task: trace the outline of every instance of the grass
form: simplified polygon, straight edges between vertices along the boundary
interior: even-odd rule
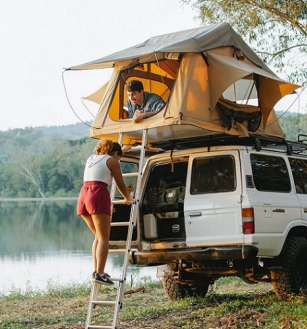
[[[133,283],[133,287],[127,285],[127,289],[145,286],[145,292],[132,293],[124,297],[124,306],[119,314],[118,329],[130,328],[137,329],[155,328],[160,329],[250,329],[254,328],[277,329],[307,329],[307,309],[306,300],[299,296],[291,298],[287,301],[281,301],[277,299],[269,284],[263,284],[249,285],[236,278],[227,278],[219,279],[209,291],[205,298],[188,298],[172,302],[166,298],[160,281],[153,281],[145,278],[137,282]],[[78,329],[85,328],[85,322],[90,293],[90,283],[86,284],[66,286],[62,287],[50,286],[46,292],[31,291],[29,287],[26,292],[12,291],[8,296],[0,295],[0,329]],[[93,311],[93,322],[102,325],[112,320],[113,309],[97,307]],[[116,292],[116,287],[103,287],[100,291],[99,299],[108,299],[115,300]]]

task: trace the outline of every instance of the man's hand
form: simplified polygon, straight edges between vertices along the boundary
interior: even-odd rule
[[[136,110],[133,117],[133,121],[136,123],[141,122],[145,117],[145,113],[141,110]]]
[[[122,152],[125,153],[130,151],[132,147],[131,145],[124,144],[122,147]]]

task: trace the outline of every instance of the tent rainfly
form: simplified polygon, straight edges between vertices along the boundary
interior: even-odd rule
[[[284,138],[274,110],[274,105],[283,97],[300,86],[284,81],[272,72],[232,28],[228,23],[221,23],[153,37],[140,44],[85,64],[70,67],[65,70],[81,70],[113,68],[113,72],[109,81],[97,91],[85,98],[99,104],[99,108],[90,128],[90,136],[94,138],[110,138],[117,141],[119,132],[123,132],[123,144],[133,144],[140,142],[143,129],[148,129],[148,143],[219,134],[224,134],[244,137],[254,135],[278,138]],[[127,116],[125,108],[127,100],[125,86],[129,81],[135,79],[142,80],[145,90],[159,94],[166,102],[165,107],[157,114],[136,124]]]

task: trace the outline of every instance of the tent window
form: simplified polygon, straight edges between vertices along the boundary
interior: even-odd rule
[[[118,82],[114,96],[109,111],[109,115],[112,120],[124,119],[128,119],[128,114],[126,110],[125,110],[127,102],[127,94],[125,87],[128,82],[132,80],[138,80],[142,81],[145,91],[146,91],[158,94],[166,102],[168,101],[175,79],[175,75],[174,70],[177,64],[170,65],[170,63],[161,65],[162,66],[153,64],[154,63],[140,65],[129,71],[125,70],[120,73]],[[172,70],[169,70],[171,66]],[[179,68],[179,61],[178,66]]]
[[[252,105],[258,106],[258,95],[255,83],[251,76],[239,80],[234,83],[226,89],[223,93],[223,97],[228,100],[235,102],[239,104]]]
[[[157,94],[166,102],[167,102],[170,95],[171,90],[174,80],[169,78],[162,77],[156,74],[145,72],[139,70],[135,70],[129,74],[123,72],[120,84],[120,88],[122,91],[121,95],[120,104],[122,104],[123,111],[122,112],[122,118],[128,118],[128,115],[124,109],[125,109],[127,102],[127,95],[125,87],[128,82],[132,80],[138,80],[142,81],[145,91],[151,92]]]

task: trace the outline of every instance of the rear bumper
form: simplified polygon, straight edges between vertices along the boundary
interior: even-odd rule
[[[256,257],[258,252],[258,248],[254,246],[240,246],[218,247],[213,247],[201,249],[194,249],[164,250],[146,251],[142,252],[136,251],[131,251],[129,258],[129,262],[132,264],[148,265],[152,264],[156,265],[161,264],[165,264],[174,262],[178,262],[179,260],[192,261],[205,261],[234,260],[250,260]]]

